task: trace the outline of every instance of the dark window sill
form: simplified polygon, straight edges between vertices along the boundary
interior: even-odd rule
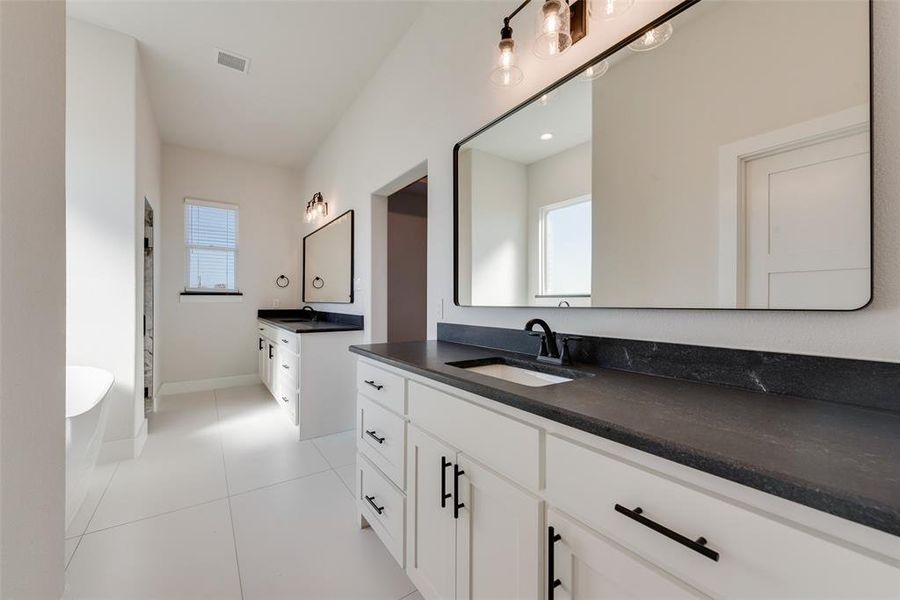
[[[185,291],[180,294],[182,296],[243,296],[243,292],[205,292],[189,291]]]

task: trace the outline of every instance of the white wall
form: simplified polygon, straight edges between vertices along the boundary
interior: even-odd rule
[[[430,336],[434,336],[436,320],[520,328],[529,317],[540,316],[560,331],[688,343],[900,361],[900,261],[896,260],[900,238],[900,169],[893,168],[900,146],[897,56],[900,51],[900,11],[897,3],[875,0],[875,278],[874,303],[862,311],[848,313],[692,311],[584,309],[559,310],[458,308],[451,305],[453,288],[452,191],[452,152],[453,144],[676,3],[639,2],[622,19],[606,23],[556,61],[540,62],[529,51],[535,5],[528,8],[516,23],[516,38],[521,44],[519,59],[527,79],[512,91],[492,87],[487,80],[502,18],[512,4],[479,4],[475,11],[470,3],[432,3],[427,6],[305,169],[301,199],[321,190],[337,214],[349,208],[357,209],[357,258],[360,294],[356,309],[368,315],[372,282],[383,281],[383,272],[372,274],[370,224],[371,194],[424,160],[429,164],[429,302]],[[439,306],[442,301],[445,309],[441,320]]]
[[[154,164],[158,137],[152,124],[145,90],[140,82],[138,49],[134,38],[73,19],[67,19],[66,178],[67,222],[67,363],[100,367],[111,371],[117,380],[109,396],[112,405],[105,438],[110,458],[125,458],[141,450],[139,436],[143,425],[142,338],[143,250],[143,196],[158,188],[158,174]]]
[[[161,361],[161,375],[165,384],[252,374],[257,371],[256,313],[259,308],[271,308],[277,298],[281,308],[295,307],[300,296],[299,251],[299,225],[307,197],[300,195],[299,175],[292,170],[256,164],[243,160],[165,144],[162,151],[162,210],[159,225],[162,229],[162,252],[157,255],[162,271],[158,311],[166,333],[158,346],[157,359]],[[186,197],[237,204],[239,208],[238,286],[244,294],[240,302],[181,302],[179,294],[184,290],[184,221],[183,204]],[[275,280],[283,272],[292,282],[286,290],[276,287]],[[338,207],[330,206],[331,214],[340,214]]]
[[[0,2],[0,598],[59,599],[64,583],[65,447],[65,180],[65,6],[63,2]]]
[[[466,210],[473,216],[470,224],[471,264],[471,304],[488,306],[521,305],[527,303],[527,171],[525,165],[476,149],[469,149],[464,152],[469,155],[464,162],[470,168],[466,177],[471,186],[465,196],[470,204]]]

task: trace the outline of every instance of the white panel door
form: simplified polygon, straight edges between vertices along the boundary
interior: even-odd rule
[[[707,597],[697,591],[556,510],[548,509],[548,529],[559,538],[553,544],[553,559],[552,570],[547,573],[560,582],[552,591],[553,600],[648,599],[694,599]]]
[[[746,163],[746,306],[750,308],[781,308],[851,309],[860,307],[868,301],[870,290],[870,241],[869,134],[863,131],[782,151]]]
[[[449,600],[454,597],[456,528],[453,512],[452,497],[442,497],[452,491],[453,466],[457,451],[445,445],[410,424],[407,434],[407,464],[408,486],[407,515],[407,574],[426,600]]]
[[[457,462],[461,471],[458,484],[460,508],[457,521],[456,576],[456,598],[460,600],[537,600],[543,597],[543,570],[541,565],[543,532],[542,501],[460,453]]]

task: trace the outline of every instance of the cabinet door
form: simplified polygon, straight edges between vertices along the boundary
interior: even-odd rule
[[[543,597],[542,580],[543,532],[542,501],[461,453],[456,460],[460,468],[458,502],[463,503],[457,522],[456,577],[456,598],[462,600],[539,599]]]
[[[265,384],[266,380],[266,363],[267,341],[262,336],[258,336],[257,344],[258,346],[258,374],[261,381]]]
[[[548,550],[548,583],[551,579],[560,581],[552,591],[552,600],[627,599],[694,599],[707,597],[577,522],[552,508],[548,512],[548,532],[544,543],[553,545],[552,551]],[[551,543],[549,535],[559,536]]]
[[[456,451],[410,425],[407,436],[407,463],[408,485],[407,516],[407,574],[426,600],[451,600],[454,595],[454,588],[456,528],[453,512],[453,497],[442,497],[452,492],[453,473]]]

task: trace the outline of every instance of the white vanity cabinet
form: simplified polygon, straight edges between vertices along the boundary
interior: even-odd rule
[[[352,380],[345,374],[354,367],[354,361],[346,351],[347,346],[361,341],[362,331],[342,331],[302,334],[295,333],[273,325],[263,320],[257,320],[258,375],[278,405],[283,408],[289,420],[298,427],[300,440],[336,433],[352,428],[354,421],[355,391]]]
[[[896,537],[746,487],[498,403],[406,371],[362,358],[357,362],[359,481],[376,478],[393,510],[390,532],[358,488],[359,514],[371,524],[426,599],[565,598],[843,598],[900,598],[900,543]],[[405,466],[396,465],[396,445],[405,444]],[[406,510],[402,535],[394,517],[399,510]],[[393,443],[390,453],[367,431]]]

